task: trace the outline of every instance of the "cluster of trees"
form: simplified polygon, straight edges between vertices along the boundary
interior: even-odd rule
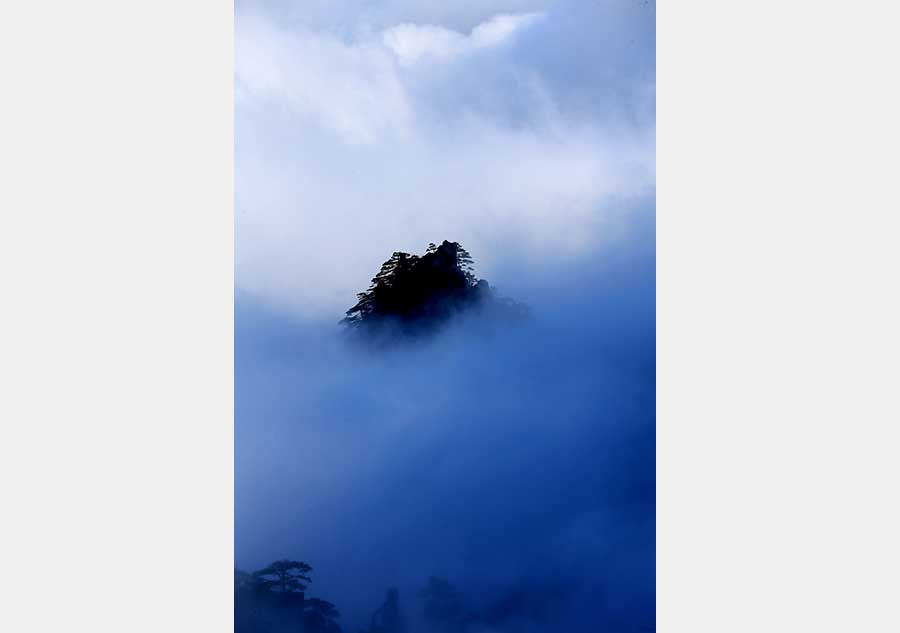
[[[306,562],[286,559],[275,561],[264,568],[251,573],[235,569],[235,633],[341,633],[342,629],[338,621],[340,615],[335,605],[326,600],[306,597],[307,583],[311,582],[310,574],[312,567]],[[369,628],[360,633],[403,633],[403,625],[399,603],[399,593],[397,589],[390,589],[383,604],[372,614]]]
[[[389,329],[404,334],[418,333],[435,329],[454,315],[475,308],[490,309],[500,313],[505,317],[522,317],[527,315],[527,309],[516,302],[499,296],[486,280],[475,277],[472,256],[458,243],[444,240],[440,245],[429,244],[426,253],[421,256],[396,251],[382,266],[378,274],[374,277],[368,290],[357,295],[358,302],[347,311],[342,323],[353,329],[364,329],[368,332]]]
[[[312,567],[303,561],[279,560],[255,572],[235,571],[235,633],[342,633],[338,620],[340,615],[334,604],[322,599],[305,597]],[[446,579],[431,577],[419,593],[422,609],[418,620],[429,633],[466,633],[504,625],[513,621],[548,622],[553,609],[565,596],[559,587],[523,588],[516,589],[499,599],[477,608],[465,603],[460,593]],[[409,633],[400,605],[399,590],[390,588],[383,602],[372,614],[368,626],[358,633]]]
[[[305,562],[289,560],[278,560],[262,569],[251,573],[235,570],[235,633],[278,633],[289,631],[300,633],[341,633],[341,628],[337,621],[339,613],[334,604],[320,598],[307,598],[305,592],[312,567]]]

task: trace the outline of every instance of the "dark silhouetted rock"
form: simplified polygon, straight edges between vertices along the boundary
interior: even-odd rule
[[[501,297],[487,281],[475,277],[472,259],[468,252],[458,243],[445,241],[438,246],[430,244],[425,255],[419,256],[397,251],[382,266],[368,290],[357,295],[358,302],[347,311],[342,323],[353,329],[372,334],[395,333],[403,335],[418,334],[433,331],[455,316],[476,311],[510,321],[520,320],[528,315],[527,308],[517,302]]]

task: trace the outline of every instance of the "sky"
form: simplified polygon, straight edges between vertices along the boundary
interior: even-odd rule
[[[476,611],[519,590],[543,598],[555,631],[650,630],[655,613],[655,4],[641,1],[317,1],[235,3],[235,452],[235,563],[252,570],[280,557],[304,559],[315,567],[310,593],[336,602],[347,630],[358,631],[393,585],[411,622],[418,622],[416,592],[432,574],[448,578]],[[473,255],[477,275],[533,309],[534,322],[496,330],[462,318],[431,340],[376,353],[355,347],[342,337],[337,322],[393,251],[423,252],[429,242],[457,240]],[[520,612],[489,630],[508,631],[548,630]]]

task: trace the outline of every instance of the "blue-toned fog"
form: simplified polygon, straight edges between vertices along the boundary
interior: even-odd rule
[[[397,2],[237,2],[236,61],[235,565],[252,571],[280,557],[307,560],[315,569],[308,593],[336,603],[345,631],[362,630],[390,587],[397,587],[411,633],[424,632],[416,593],[433,574],[451,580],[474,611],[522,589],[547,604],[544,623],[511,616],[486,631],[632,631],[652,629],[655,619],[655,364],[654,7],[643,2]],[[344,339],[336,322],[393,250],[417,252],[442,239],[458,240],[473,254],[477,274],[532,308],[534,323],[487,331],[477,323],[459,321],[432,340],[381,352],[357,348]]]

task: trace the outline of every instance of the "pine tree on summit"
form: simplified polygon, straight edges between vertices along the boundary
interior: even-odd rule
[[[342,323],[352,328],[392,325],[404,333],[419,332],[435,328],[457,313],[476,307],[490,304],[521,316],[524,310],[522,306],[499,298],[486,280],[476,279],[472,256],[458,243],[445,240],[438,246],[430,242],[425,254],[420,256],[397,251],[384,263],[367,291],[357,295],[358,302],[347,311]]]

